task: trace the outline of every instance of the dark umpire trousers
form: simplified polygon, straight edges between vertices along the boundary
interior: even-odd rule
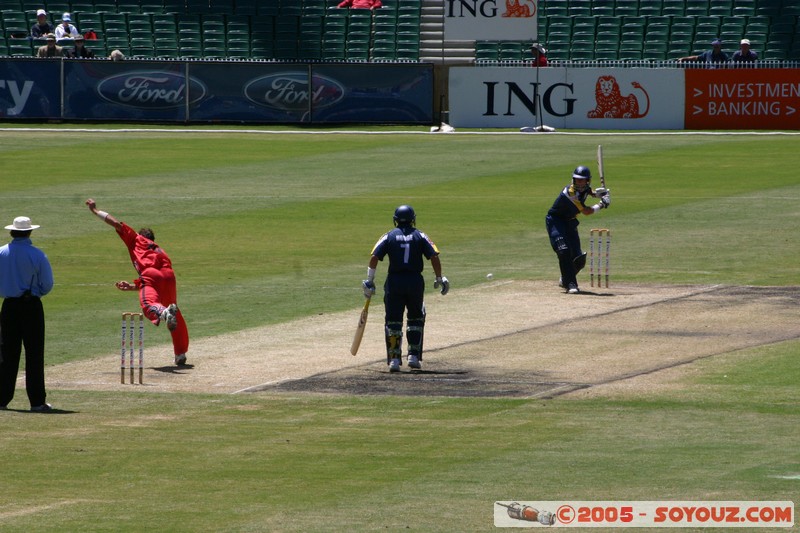
[[[31,296],[5,299],[0,310],[0,352],[2,359],[0,366],[0,405],[7,405],[13,399],[20,361],[22,346],[25,346],[26,390],[31,407],[44,405],[46,397],[44,371],[45,322],[43,308],[40,298]]]

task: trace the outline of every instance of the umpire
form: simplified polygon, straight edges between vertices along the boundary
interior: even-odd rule
[[[53,407],[46,403],[44,366],[45,321],[41,298],[52,290],[54,283],[51,265],[44,252],[32,245],[30,237],[32,231],[41,226],[32,224],[29,217],[20,216],[4,229],[10,230],[12,241],[0,248],[0,295],[4,298],[0,312],[0,337],[2,361],[0,365],[0,409],[6,409],[9,402],[13,400],[23,342],[25,347],[26,389],[32,412],[49,412]]]
[[[441,294],[445,295],[449,290],[449,281],[442,275],[438,249],[426,234],[415,228],[415,212],[411,206],[401,205],[395,210],[393,219],[395,228],[382,236],[374,246],[367,271],[368,279],[363,281],[364,296],[370,298],[375,292],[374,279],[378,262],[388,255],[389,259],[388,274],[384,285],[385,329],[387,360],[390,372],[399,372],[402,364],[402,331],[404,315],[407,309],[408,366],[413,369],[421,369],[425,320],[423,264],[423,257],[430,260],[435,276],[434,288],[441,288]]]

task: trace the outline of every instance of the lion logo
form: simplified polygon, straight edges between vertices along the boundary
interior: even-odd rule
[[[587,118],[643,118],[649,111],[650,102],[648,92],[637,82],[631,82],[632,88],[641,90],[646,100],[646,108],[641,114],[639,110],[639,101],[633,93],[623,97],[618,82],[613,76],[602,76],[597,79],[595,91],[596,107],[587,113]]]
[[[502,17],[518,18],[526,18],[533,17],[536,13],[536,3],[532,0],[506,0],[506,10],[502,15]]]

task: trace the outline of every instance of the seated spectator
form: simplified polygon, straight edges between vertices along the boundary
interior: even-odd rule
[[[741,40],[740,45],[740,49],[734,53],[732,57],[732,61],[736,63],[743,62],[754,62],[758,60],[758,56],[756,52],[751,50],[750,47],[751,43],[747,38]]]
[[[339,8],[344,8],[348,7],[356,9],[374,9],[382,7],[382,4],[380,0],[342,0],[338,5]]]
[[[94,58],[95,56],[94,52],[85,46],[85,39],[83,35],[78,35],[74,40],[75,48],[67,53],[67,57],[81,59],[90,58]]]
[[[56,45],[56,39],[54,34],[51,33],[46,35],[46,45],[39,47],[37,53],[37,58],[59,57],[63,57],[63,47]]]
[[[71,18],[70,13],[64,13],[62,17],[62,23],[57,26],[55,30],[55,35],[57,40],[64,39],[68,39],[78,37],[79,33],[75,26],[71,24]]]
[[[547,51],[540,43],[534,42],[531,47],[531,52],[533,56],[533,66],[545,67],[548,63],[546,56]]]
[[[113,61],[120,61],[124,60],[125,56],[124,55],[120,50],[116,49],[110,53],[109,58]]]
[[[729,58],[728,54],[722,51],[722,42],[718,37],[711,42],[712,48],[698,55],[689,56],[678,58],[677,61],[680,62],[694,61],[704,63],[721,63],[728,62]]]
[[[39,9],[37,12],[37,23],[31,27],[30,35],[32,39],[43,39],[48,34],[53,33],[55,29],[52,24],[49,23],[47,19],[47,12],[43,9]]]
[[[93,28],[89,28],[84,31],[83,35],[86,41],[87,40],[97,40],[98,38],[97,34],[96,33]]]

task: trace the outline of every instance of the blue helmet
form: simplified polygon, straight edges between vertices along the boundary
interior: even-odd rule
[[[579,188],[575,187],[580,191],[582,191],[591,186],[591,172],[589,168],[585,166],[577,166],[573,172],[572,176],[573,182],[573,186],[575,186],[575,179],[585,179],[587,184],[583,187]]]
[[[585,166],[577,166],[573,172],[572,177],[574,179],[587,179],[587,184],[591,183],[591,172],[589,168]]]
[[[395,209],[393,220],[396,227],[405,226],[413,226],[415,223],[415,211],[411,206],[407,205],[401,205]]]

